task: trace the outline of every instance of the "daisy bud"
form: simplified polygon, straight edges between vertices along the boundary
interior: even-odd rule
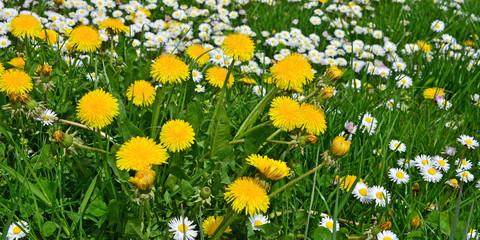
[[[332,153],[338,156],[342,156],[346,154],[349,151],[351,143],[351,142],[344,139],[346,138],[342,136],[338,136],[334,138],[331,148]]]
[[[135,175],[135,177],[130,177],[129,181],[136,185],[137,187],[138,188],[142,190],[146,190],[152,187],[154,183],[155,177],[156,175],[154,170],[150,169],[144,169],[146,170],[138,171]]]
[[[411,225],[412,229],[416,229],[424,224],[423,223],[423,222],[419,215],[416,215],[416,216],[412,218],[411,223]]]
[[[66,148],[70,147],[73,143],[73,136],[70,135],[61,131],[62,130],[56,130],[58,131],[54,132],[53,137],[57,143],[58,142],[62,147]]]

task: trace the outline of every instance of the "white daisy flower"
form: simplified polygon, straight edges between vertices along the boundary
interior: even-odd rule
[[[397,159],[397,164],[401,167],[407,169],[411,167],[412,165],[411,161],[408,159],[402,158],[398,160]]]
[[[331,217],[327,216],[325,217],[323,217],[318,225],[324,227],[328,229],[333,233],[334,221]],[[336,223],[336,231],[338,232],[340,228],[338,221]]]
[[[397,87],[402,88],[408,88],[412,86],[413,84],[411,77],[404,75],[400,75],[396,77],[397,83],[396,82]]]
[[[397,184],[404,184],[409,182],[409,176],[406,172],[401,169],[397,168],[391,168],[390,170],[389,168],[389,173],[388,175],[392,181],[396,183]]]
[[[458,141],[463,145],[467,146],[470,149],[476,149],[474,148],[479,147],[479,143],[473,137],[466,135],[462,135],[456,140]]]
[[[366,132],[370,134],[371,135],[374,133],[377,126],[377,119],[373,117],[372,117],[368,112],[363,115],[361,126],[362,132]]]
[[[377,234],[377,236],[376,236],[378,240],[398,240],[398,238],[396,234],[389,230],[385,230]]]
[[[458,167],[457,171],[458,170],[469,170],[471,169],[473,165],[471,161],[465,158],[461,160],[459,159],[456,160],[455,163]]]
[[[414,159],[413,165],[420,168],[426,166],[430,165],[432,160],[431,157],[423,154],[416,156]]]
[[[201,81],[203,79],[203,75],[199,70],[193,69],[192,72],[192,80],[197,83]]]
[[[371,189],[371,191],[369,193],[371,196],[375,201],[376,206],[378,206],[383,207],[387,205],[390,200],[390,195],[386,189],[382,186],[373,186]]]
[[[421,174],[423,179],[428,182],[432,182],[434,183],[439,182],[442,178],[443,176],[441,172],[437,170],[432,166],[431,165],[427,165],[427,166],[420,167],[420,174]]]
[[[205,91],[205,87],[202,85],[196,85],[195,90],[195,92],[200,93],[206,92]]]
[[[52,125],[53,123],[57,118],[57,116],[55,112],[51,110],[47,109],[45,109],[43,113],[38,116],[35,120],[40,121],[42,121],[44,126],[48,125]]]
[[[466,182],[470,182],[474,180],[474,175],[468,171],[465,170],[465,171],[460,170],[459,172],[458,170],[456,176],[460,178],[461,181]]]
[[[449,164],[447,159],[445,159],[440,156],[437,155],[432,158],[432,164],[438,169],[443,171],[444,172],[448,172],[448,171],[450,168],[450,164]]]
[[[29,227],[28,223],[22,220],[23,221],[13,223],[10,225],[7,233],[7,237],[9,240],[18,239],[25,237],[27,235],[25,234],[29,232]]]
[[[355,187],[352,192],[352,193],[356,199],[357,198],[361,203],[366,203],[366,204],[371,202],[374,200],[370,194],[369,195],[370,190],[368,186],[364,183],[362,182],[357,182],[356,186]]]
[[[259,226],[269,223],[270,223],[270,220],[265,216],[261,214],[255,214],[257,215],[250,216],[249,219],[250,222],[254,231],[259,231],[260,229],[256,227]]]
[[[175,217],[170,220],[168,224],[169,228],[170,227],[169,231],[174,233],[174,240],[194,240],[197,235],[198,232],[194,230],[196,226],[193,222],[193,221],[188,220],[188,217],[184,217],[180,216],[182,217]]]
[[[254,93],[258,96],[265,96],[266,92],[266,89],[259,85],[255,85],[253,88]]]
[[[432,31],[437,32],[439,32],[443,31],[445,27],[445,23],[443,21],[439,20],[434,20],[436,21],[433,21],[430,27]]]
[[[394,139],[389,142],[389,148],[394,151],[401,152],[405,152],[406,150],[406,146],[405,144],[400,142],[400,141]]]

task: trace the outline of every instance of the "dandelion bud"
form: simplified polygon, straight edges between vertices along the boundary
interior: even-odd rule
[[[52,66],[51,66],[47,64],[46,64],[42,66],[42,70],[41,71],[42,75],[46,76],[50,76],[52,72]]]
[[[449,186],[450,188],[455,189],[459,189],[459,187],[458,180],[454,178],[452,179],[451,179],[445,182],[445,184]]]
[[[315,135],[307,135],[306,139],[307,143],[312,144],[316,143],[318,139]]]
[[[416,215],[416,216],[412,218],[411,223],[411,225],[412,229],[416,229],[424,224],[423,223],[423,222],[419,215]]]
[[[412,189],[415,194],[419,192],[421,190],[419,184],[417,183],[415,183],[412,185]]]
[[[322,89],[321,94],[324,99],[328,99],[332,98],[335,92],[335,89],[332,87],[326,87]]]
[[[343,73],[341,69],[336,66],[331,66],[333,67],[328,68],[326,74],[327,77],[331,80],[336,80],[342,77]]]
[[[61,5],[66,1],[64,0],[54,0],[55,4],[60,5]]]
[[[202,199],[206,199],[210,198],[211,194],[211,189],[208,187],[204,187],[201,189],[200,196]]]
[[[297,138],[297,141],[300,146],[302,146],[302,147],[307,145],[307,136],[301,136]]]
[[[338,136],[334,138],[331,148],[331,152],[336,155],[338,156],[342,156],[344,155],[349,151],[351,143],[351,142],[344,139],[346,138],[342,136]]]
[[[66,148],[70,147],[73,143],[73,136],[70,135],[65,133],[60,130],[56,130],[58,131],[54,132],[53,137],[57,143],[58,142],[62,147]]]
[[[385,222],[380,224],[380,228],[382,231],[386,230],[390,230],[392,225],[393,224],[389,221]]]
[[[155,177],[156,175],[154,170],[150,169],[144,169],[146,170],[138,171],[135,175],[135,177],[130,177],[129,181],[136,185],[136,187],[142,190],[145,190],[152,187],[154,183]]]
[[[28,96],[28,100],[26,100],[25,105],[28,110],[34,110],[41,105],[36,101]],[[22,101],[23,103],[23,98]]]

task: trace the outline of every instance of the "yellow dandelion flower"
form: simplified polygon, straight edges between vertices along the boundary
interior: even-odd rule
[[[263,174],[268,178],[274,180],[279,180],[285,177],[291,175],[289,166],[288,168],[285,162],[268,158],[267,156],[263,156],[256,154],[251,154],[246,160],[248,164],[255,167],[256,168]]]
[[[44,30],[42,30],[38,36],[41,39],[45,42],[50,45],[56,44],[57,43],[59,39],[59,35],[56,31],[48,29]]]
[[[150,72],[154,79],[164,84],[169,83],[180,83],[183,79],[183,81],[187,79],[189,75],[189,68],[178,56],[170,54],[163,54],[158,57],[152,65]]]
[[[153,140],[147,137],[133,137],[133,138],[121,145],[120,149],[117,151],[116,156],[117,160],[116,163],[117,169],[130,171],[128,170],[142,171],[150,168],[155,165],[167,164],[167,160],[169,156],[166,149],[161,146],[160,144],[156,144]]]
[[[273,77],[266,77],[264,80],[265,83],[270,84],[274,83],[274,81]]]
[[[206,50],[203,46],[199,45],[190,45],[186,50],[186,54],[193,60],[197,63],[202,66],[206,64],[210,59],[210,57]]]
[[[255,80],[255,79],[249,77],[245,77],[238,80],[241,82],[243,82],[247,84],[257,84]]]
[[[205,77],[208,82],[215,87],[223,88],[228,70],[224,68],[217,66],[213,66],[207,70]],[[234,83],[234,79],[233,74],[230,74],[227,84],[228,88],[232,87]]]
[[[42,27],[38,19],[31,15],[25,14],[20,14],[11,20],[10,25],[10,31],[14,36],[18,38],[21,37],[25,38],[36,37],[39,35],[42,30]]]
[[[444,96],[445,94],[444,90],[442,88],[432,87],[434,88],[429,88],[425,90],[424,89],[423,95],[425,99],[434,99],[438,96]]]
[[[20,95],[29,92],[33,87],[33,83],[31,77],[27,73],[22,70],[18,69],[9,69],[5,71],[0,76],[0,91],[9,94],[16,94]]]
[[[209,238],[213,236],[218,227],[221,223],[223,221],[224,217],[222,216],[214,217],[216,216],[210,216],[203,221],[202,225],[204,234],[206,234]],[[230,234],[232,231],[230,227],[226,227],[228,228],[224,232]]]
[[[268,209],[270,203],[269,198],[264,187],[256,180],[250,177],[242,177],[237,179],[230,185],[226,189],[224,196],[225,200],[229,203],[232,203],[232,208],[235,212],[239,213],[245,209],[245,215],[253,215],[261,212],[265,213]]]
[[[289,97],[284,96],[280,96],[272,100],[271,107],[269,111],[269,115],[271,120],[273,121],[273,125],[278,128],[285,129],[283,130],[289,131],[295,129],[299,123],[300,107],[299,103]]]
[[[326,74],[331,80],[335,80],[340,78],[343,74],[342,70],[335,65],[328,68]]]
[[[348,175],[348,176],[340,178],[340,184],[339,188],[342,190],[350,191],[350,190],[357,178],[356,176],[352,175]],[[338,175],[334,178],[338,181]],[[359,182],[363,182],[363,179],[360,179]]]
[[[342,156],[346,154],[349,150],[351,145],[351,142],[347,140],[346,141],[344,136],[338,136],[336,137],[335,137],[331,146],[331,149],[332,153],[338,156]]]
[[[122,32],[125,33],[126,33],[129,31],[129,27],[123,24],[120,20],[112,18],[107,18],[109,19],[105,19],[99,26],[99,29],[106,29],[108,33],[112,35],[116,35]]]
[[[70,34],[69,42],[73,45],[73,49],[84,52],[92,52],[97,50],[101,46],[101,42],[99,33],[97,29],[93,27],[84,25],[81,25],[74,28]]]
[[[133,104],[137,106],[143,106],[147,107],[151,105],[153,102],[155,98],[156,93],[155,89],[152,85],[152,84],[144,80],[138,80],[131,84],[127,90],[127,96],[130,101],[133,99]]]
[[[2,63],[0,61],[0,77],[1,75],[5,70],[5,69]]]
[[[24,58],[20,57],[17,57],[13,58],[7,63],[14,67],[22,69],[24,69],[26,63]]]
[[[299,124],[302,130],[306,130],[307,134],[321,135],[319,134],[324,133],[327,127],[326,124],[326,117],[324,111],[318,107],[318,106],[306,103],[302,103],[300,107]]]
[[[131,177],[130,176],[129,181],[137,186],[137,188],[142,189],[140,190],[145,190],[152,187],[153,186],[156,174],[154,170],[153,170],[149,168],[142,170],[136,172],[135,177]]]
[[[244,61],[248,61],[252,59],[254,53],[255,47],[253,40],[249,36],[245,34],[237,33],[231,33],[225,38],[221,47],[225,55],[236,60]]]
[[[421,40],[416,44],[419,48],[419,49],[426,53],[431,52],[432,48],[431,45],[422,40]]]
[[[108,125],[112,122],[113,118],[119,114],[119,107],[118,100],[111,95],[112,94],[106,92],[101,89],[96,89],[85,94],[78,102],[77,109],[76,109],[78,117],[79,117],[82,123],[89,127],[94,128],[100,129]]]
[[[182,120],[177,119],[175,120],[171,120],[167,122],[162,126],[160,134],[160,140],[163,146],[167,148],[170,152],[177,152],[182,151],[188,148],[193,144],[195,135],[194,131],[192,127],[189,123]]]
[[[284,90],[297,90],[301,89],[304,85],[312,81],[314,77],[313,71],[311,66],[306,57],[299,53],[293,53],[280,61],[270,68],[271,75],[276,86]]]

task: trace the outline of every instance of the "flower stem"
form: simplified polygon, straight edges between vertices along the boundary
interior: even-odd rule
[[[307,172],[293,180],[286,184],[280,188],[269,194],[269,198],[272,198],[280,193],[293,185],[301,180],[305,178],[316,171],[324,166],[326,162],[325,161],[323,162]]]
[[[151,126],[150,133],[150,137],[154,139],[155,139],[156,133],[157,131],[156,127],[159,119],[160,111],[162,105],[162,101],[165,91],[166,86],[162,86],[159,94],[157,100],[156,98],[154,113],[153,113]]]
[[[77,147],[81,149],[89,150],[92,151],[104,154],[108,154],[108,152],[104,150],[96,148],[83,145],[74,145]]]

